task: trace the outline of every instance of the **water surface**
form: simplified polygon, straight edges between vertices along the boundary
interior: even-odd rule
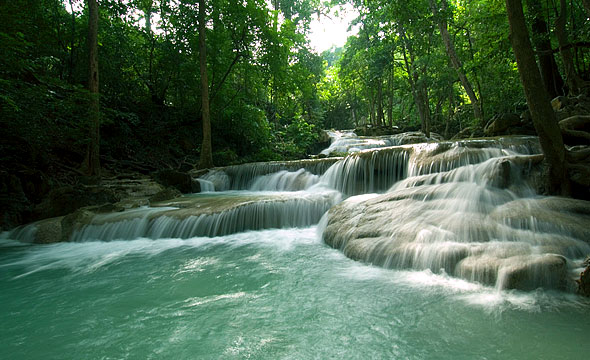
[[[502,291],[427,271],[397,271],[378,268],[350,260],[321,242],[314,226],[310,228],[255,231],[213,238],[170,239],[67,243],[46,246],[24,245],[5,240],[0,248],[0,338],[0,358],[5,359],[220,359],[532,359],[564,359],[585,358],[590,348],[587,337],[590,330],[590,301],[571,294],[538,290],[533,292]]]

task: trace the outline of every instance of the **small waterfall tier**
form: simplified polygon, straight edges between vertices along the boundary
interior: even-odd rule
[[[200,177],[200,180],[208,181],[216,191],[262,189],[267,190],[292,191],[303,190],[306,186],[315,182],[309,179],[316,175],[322,175],[335,163],[342,158],[326,158],[324,159],[310,159],[290,161],[280,161],[252,163],[230,166],[212,170]],[[275,188],[262,186],[260,178],[269,175],[266,179],[270,180],[276,184]],[[298,172],[288,179],[290,173],[294,173]],[[211,187],[207,187],[207,191],[211,191]],[[303,177],[307,177],[307,180],[302,180]],[[275,176],[272,180],[269,176]],[[295,177],[300,178],[295,181]],[[278,172],[282,174],[277,176]]]
[[[142,237],[154,239],[165,238],[188,238],[198,236],[214,237],[251,230],[302,227],[316,224],[327,210],[340,201],[340,195],[335,191],[318,193],[304,193],[300,192],[286,193],[240,193],[217,195],[202,195],[177,199],[173,201],[158,204],[161,208],[156,207],[141,209],[131,212],[95,216],[89,224],[74,232],[71,241],[129,239]]]
[[[534,289],[538,287],[569,289],[573,286],[573,274],[581,259],[590,252],[590,202],[554,197],[536,196],[528,181],[539,166],[538,144],[528,138],[503,139],[416,145],[403,161],[407,161],[407,177],[397,182],[385,193],[353,196],[331,209],[326,216],[323,239],[328,245],[340,249],[350,258],[389,268],[430,270],[506,289]],[[360,153],[356,160],[366,156],[366,161],[372,159],[364,153]]]
[[[481,163],[489,159],[504,156],[530,154],[540,154],[540,148],[537,138],[525,136],[502,138],[424,143],[365,150],[350,155],[334,164],[320,179],[320,183],[325,186],[340,191],[347,196],[386,191],[396,182],[411,176],[447,171],[468,165]]]
[[[146,207],[120,212],[104,214],[95,214],[88,211],[80,211],[65,217],[54,218],[23,226],[2,234],[1,238],[13,239],[25,242],[47,243],[59,241],[95,241],[128,240],[140,238],[158,239],[163,238],[180,238],[184,239],[198,236],[215,237],[251,230],[305,227],[318,223],[321,218],[330,208],[342,199],[337,191],[324,191],[322,192],[241,192],[207,193],[184,197]]]
[[[433,138],[427,138],[422,132],[407,132],[394,135],[375,136],[371,137],[365,136],[358,136],[351,130],[345,130],[341,131],[326,131],[331,139],[331,143],[329,147],[321,151],[320,155],[345,154],[358,152],[362,150],[380,148],[400,145],[420,143],[436,140],[440,140],[438,135],[433,135]]]

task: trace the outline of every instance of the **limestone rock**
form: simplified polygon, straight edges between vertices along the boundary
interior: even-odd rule
[[[157,202],[169,200],[182,196],[181,192],[177,189],[173,187],[168,187],[157,193],[153,195],[148,199],[150,203],[155,202]]]
[[[454,183],[440,177],[431,182],[423,175],[419,184],[400,182],[388,193],[352,197],[330,209],[323,239],[326,244],[341,250],[350,258],[389,268],[441,271],[472,281],[507,289],[531,290],[539,287],[566,290],[572,289],[573,282],[567,258],[577,259],[588,250],[590,235],[590,202],[566,198],[552,197],[514,199],[512,190],[497,188],[493,182],[484,187],[461,182]],[[516,180],[502,178],[508,170],[499,162],[500,170],[498,175],[503,186]],[[465,194],[476,195],[479,201],[465,199]],[[519,168],[518,163],[510,163],[510,167]],[[492,203],[485,199],[495,199]]]
[[[576,145],[590,145],[590,116],[575,115],[559,121],[559,125],[564,141],[564,143],[571,146]]]
[[[115,203],[120,199],[114,191],[105,187],[87,186],[79,185],[77,186],[65,186],[59,187],[51,191],[44,201],[35,208],[38,218],[48,218],[66,215],[75,211],[83,207],[90,206],[101,205],[109,203]]]
[[[501,288],[509,289],[532,290],[541,287],[565,290],[569,287],[568,280],[568,273],[567,260],[563,256],[552,254],[545,254],[540,256],[517,257],[512,259],[507,259],[504,264],[500,268],[499,275],[501,284]]]
[[[34,239],[34,243],[41,244],[49,244],[53,243],[62,242],[64,238],[62,232],[62,222],[63,217],[57,217],[40,221],[36,224],[37,230]]]
[[[578,285],[578,293],[583,296],[590,297],[590,256],[585,259],[585,260],[583,264],[584,268],[584,270],[580,273],[580,277],[576,281]]]
[[[19,178],[16,176],[3,171],[0,174],[0,230],[10,228],[29,220],[32,208],[32,204],[26,196],[23,190],[22,184]]]
[[[568,98],[564,96],[558,96],[551,101],[551,105],[552,105],[554,111],[557,111],[563,108],[568,105]]]
[[[177,189],[183,193],[191,193],[200,192],[200,187],[199,183],[192,178],[188,173],[168,169],[166,170],[162,170],[157,172],[152,175],[155,180],[167,188],[171,186]]]
[[[530,118],[530,114],[525,112],[520,116],[516,114],[510,113],[498,114],[492,117],[484,129],[484,134],[487,136],[493,136],[509,134],[532,135],[536,135],[532,122]]]

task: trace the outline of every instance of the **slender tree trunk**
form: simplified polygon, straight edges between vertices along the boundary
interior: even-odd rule
[[[205,0],[199,0],[199,12],[198,16],[199,26],[199,53],[200,65],[201,87],[202,111],[202,117],[203,137],[200,157],[199,168],[204,169],[213,167],[210,118],[209,99],[209,91],[207,71],[206,38],[206,16]]]
[[[422,111],[424,118],[422,122],[422,130],[429,139],[430,135],[431,115],[429,105],[429,101],[428,90],[425,84],[423,83],[419,85],[418,92],[420,101],[419,101],[421,108],[422,106]]]
[[[418,75],[413,67],[414,61],[409,59],[405,51],[410,51],[410,57],[413,58],[411,50],[407,49],[405,43],[402,51],[409,83],[411,88],[413,97],[418,111],[421,122],[421,128],[427,137],[430,137],[430,111],[427,101],[424,96],[424,92],[421,88],[425,85],[418,85]],[[403,38],[407,41],[407,39],[402,31]]]
[[[467,78],[462,68],[462,64],[456,53],[454,45],[452,42],[447,26],[447,22],[444,14],[440,16],[435,0],[430,0],[430,6],[434,16],[437,20],[442,39],[447,53],[464,89],[468,96],[472,104],[475,118],[480,120],[481,123],[483,123],[482,113],[478,97],[476,95],[471,84]],[[446,0],[441,0],[443,11],[446,11],[448,6]]]
[[[375,117],[376,112],[375,108],[375,104],[376,100],[375,101],[375,96],[373,93],[373,89],[371,88],[369,88],[369,97],[370,95],[369,109],[370,117],[369,115],[370,123],[370,124],[374,126],[376,122]]]
[[[583,0],[583,4],[586,11],[589,17],[590,15],[590,0]]]
[[[393,104],[395,92],[394,85],[394,77],[393,68],[392,68],[389,73],[388,101],[387,110],[387,116],[389,127],[393,127]]]
[[[99,12],[97,0],[88,0],[89,16],[88,31],[89,63],[89,67],[88,88],[90,93],[89,116],[90,136],[85,160],[82,166],[83,172],[91,176],[96,176],[100,175],[100,148],[99,146],[100,136],[99,132],[100,126],[99,80],[98,57],[98,40],[97,42]]]
[[[569,90],[569,94],[578,94],[580,85],[580,80],[574,66],[573,58],[571,50],[568,46],[569,44],[566,27],[567,17],[567,5],[565,0],[560,0],[560,13],[555,24],[555,33],[558,40],[560,51],[566,74],[566,79]]]
[[[540,9],[540,3],[536,0],[527,0],[528,6],[534,18],[532,26],[533,36],[533,42],[537,52],[541,74],[545,88],[549,94],[551,99],[563,94],[564,82],[560,74],[552,51],[552,47],[548,35],[548,28],[547,24],[542,16]]]
[[[71,32],[70,41],[69,58],[68,81],[73,84],[73,78],[74,58],[74,44],[75,38],[76,18],[76,14],[74,10],[73,4],[73,0],[69,0],[70,7],[71,11]]]
[[[376,119],[377,121],[377,125],[382,126],[384,125],[384,121],[383,116],[384,118],[383,107],[383,88],[382,90],[383,84],[380,78],[377,87],[377,115]]]
[[[569,180],[566,173],[567,169],[565,157],[565,149],[561,133],[551,105],[549,96],[544,87],[535,59],[524,17],[521,0],[506,0],[506,5],[510,27],[510,38],[516,59],[521,80],[534,125],[537,132],[549,171],[546,181],[548,194],[569,195],[570,191]]]

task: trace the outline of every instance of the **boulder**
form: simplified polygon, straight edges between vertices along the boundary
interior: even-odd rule
[[[458,133],[451,138],[454,139],[462,139],[480,137],[484,135],[484,133],[481,127],[477,126],[473,126],[467,127],[463,129]]]
[[[489,136],[493,136],[505,134],[510,133],[509,130],[510,128],[517,127],[521,126],[521,118],[517,114],[507,113],[502,114],[497,114],[489,121],[484,130],[485,135]]]
[[[15,239],[22,241],[31,241],[37,244],[49,244],[70,241],[73,232],[90,223],[95,214],[94,212],[84,209],[80,209],[66,216],[55,217],[42,220],[16,229],[13,233]],[[23,234],[22,238],[18,236],[19,232]],[[27,229],[34,229],[34,231],[27,231]]]
[[[575,259],[587,251],[590,231],[587,226],[590,220],[590,202],[558,197],[544,197],[515,199],[511,184],[520,176],[505,178],[506,173],[515,174],[520,166],[516,163],[497,162],[499,184],[508,185],[509,189],[501,189],[492,184],[482,186],[461,181],[447,182],[453,179],[440,178],[435,182],[427,181],[428,175],[419,178],[401,181],[387,193],[362,195],[350,198],[330,209],[322,236],[325,243],[342,251],[347,257],[383,267],[403,269],[429,269],[434,272],[443,271],[466,279],[506,289],[532,290],[539,287],[563,290],[573,290],[573,282],[567,258]]]
[[[150,197],[148,199],[150,203],[155,202],[159,202],[173,199],[182,196],[181,192],[177,189],[173,187],[168,187]]]
[[[21,181],[17,176],[4,171],[0,172],[0,230],[7,230],[29,220],[32,209],[32,205],[30,201],[24,193]]]
[[[152,174],[152,177],[159,183],[166,187],[173,187],[177,189],[182,193],[193,193],[200,192],[200,184],[196,181],[187,173],[169,169],[164,170]]]
[[[58,217],[54,218],[46,219],[36,223],[36,230],[33,242],[39,244],[49,244],[54,243],[61,242],[65,241],[65,237],[62,231],[62,223],[63,217]]]
[[[43,201],[42,203],[35,207],[36,217],[41,219],[62,216],[73,212],[83,207],[103,205],[119,201],[119,196],[111,189],[104,187],[86,186],[82,185],[72,186],[67,185],[53,189]]]
[[[571,146],[576,145],[590,145],[590,116],[584,115],[575,115],[559,121],[559,126],[563,137],[564,143]]]
[[[539,256],[516,257],[504,260],[504,264],[500,268],[498,275],[501,288],[508,289],[533,290],[540,287],[565,290],[569,288],[569,281],[567,261],[565,257],[554,254],[546,254]]]
[[[551,105],[552,105],[554,111],[557,111],[564,108],[564,107],[568,105],[568,98],[564,96],[558,96],[551,101]]]
[[[583,296],[590,297],[590,256],[585,259],[583,264],[584,270],[580,273],[580,277],[576,281],[578,285],[578,294]]]

